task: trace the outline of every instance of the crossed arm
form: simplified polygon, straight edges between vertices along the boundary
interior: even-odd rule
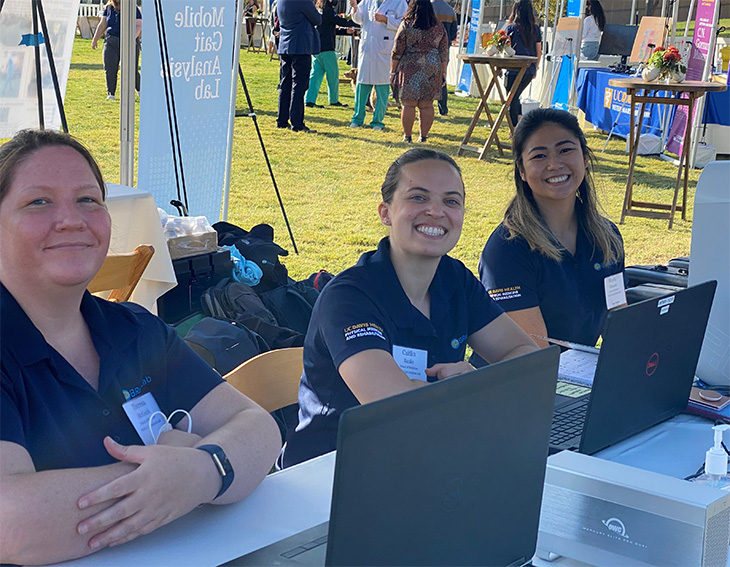
[[[218,444],[224,449],[235,471],[235,479],[229,490],[213,503],[224,504],[241,500],[258,485],[270,469],[280,449],[280,437],[273,419],[263,410],[225,382],[212,390],[191,411],[194,433],[186,434],[187,418],[181,421],[173,431],[163,434],[156,446],[120,446],[107,437],[104,441],[105,448],[118,462],[107,466],[36,472],[29,454],[21,445],[0,441],[0,551],[0,561],[21,564],[39,564],[85,556],[104,547],[124,543],[181,517],[200,504],[212,502],[221,486],[221,479],[209,454],[193,447],[204,444]]]

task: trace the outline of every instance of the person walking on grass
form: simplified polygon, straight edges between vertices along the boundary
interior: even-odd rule
[[[432,5],[437,19],[442,23],[446,31],[449,45],[456,39],[458,32],[458,24],[455,10],[444,0],[431,0]],[[448,91],[445,81],[442,88],[441,96],[438,102],[438,109],[439,115],[444,116],[448,115]]]
[[[407,10],[408,5],[405,0],[360,0],[349,0],[352,11],[352,20],[362,27],[358,57],[358,69],[355,93],[355,107],[350,126],[352,128],[361,127],[364,123],[366,107],[371,91],[375,90],[377,97],[371,124],[373,130],[380,131],[384,129],[384,121],[389,94],[390,77],[389,73],[390,57],[396,33]]]
[[[91,48],[96,50],[99,39],[104,35],[103,58],[107,91],[107,100],[115,100],[120,58],[120,0],[108,0],[104,8],[92,39]],[[135,33],[136,43],[135,88],[139,93],[140,87],[140,74],[138,68],[139,64],[140,42],[142,27],[142,16],[140,10],[136,7],[136,22]]]
[[[320,87],[326,75],[329,106],[342,107],[347,106],[339,102],[339,76],[338,59],[335,49],[335,41],[336,35],[352,34],[354,30],[349,21],[335,13],[335,3],[331,0],[317,0],[315,5],[322,15],[322,22],[318,27],[321,50],[319,54],[314,54],[309,80],[309,86],[305,98],[305,106],[309,108],[324,108],[316,103]]]
[[[397,33],[391,59],[391,75],[395,76],[402,104],[401,117],[404,136],[403,141],[407,143],[412,142],[412,131],[417,107],[419,114],[419,142],[425,142],[434,120],[433,101],[440,96],[446,77],[446,70],[448,63],[448,41],[446,30],[436,17],[430,0],[411,0],[402,24]]]
[[[304,124],[304,97],[308,86],[311,66],[311,55],[320,53],[320,39],[315,27],[321,24],[322,17],[310,0],[279,0],[277,7],[280,31],[278,51],[280,58],[280,74],[277,123],[278,128],[289,128],[295,132],[314,132]]]

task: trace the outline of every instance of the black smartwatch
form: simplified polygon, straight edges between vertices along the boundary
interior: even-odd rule
[[[216,499],[222,495],[231,485],[234,479],[234,471],[231,464],[222,448],[217,445],[210,444],[206,445],[198,446],[197,449],[204,451],[210,454],[213,461],[222,479],[222,484],[220,489],[214,499]]]

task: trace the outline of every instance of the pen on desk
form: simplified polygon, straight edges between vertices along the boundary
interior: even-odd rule
[[[575,350],[588,353],[597,354],[600,352],[598,348],[593,347],[576,343],[546,337],[534,334],[530,334],[531,337],[546,341],[554,344]]]

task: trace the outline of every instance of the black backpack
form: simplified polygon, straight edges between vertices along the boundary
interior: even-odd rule
[[[279,325],[276,317],[264,304],[262,300],[253,288],[241,282],[234,282],[226,277],[214,286],[207,289],[201,296],[201,305],[204,313],[211,317],[228,321],[234,321],[243,314],[255,316],[272,325]]]
[[[223,376],[247,360],[270,349],[262,337],[244,326],[209,317],[205,317],[191,328],[184,339],[187,344],[210,365]]]
[[[306,335],[313,308],[319,292],[312,287],[302,282],[296,282],[290,279],[287,284],[264,292],[259,294],[268,310],[274,314],[280,326],[289,328]]]
[[[252,261],[260,267],[263,273],[262,279],[256,287],[259,292],[271,289],[286,284],[288,279],[288,273],[286,267],[279,261],[279,256],[287,256],[289,252],[274,242],[274,228],[267,224],[260,224],[247,231],[233,224],[221,221],[212,226],[218,233],[218,245],[235,246],[246,260]]]

